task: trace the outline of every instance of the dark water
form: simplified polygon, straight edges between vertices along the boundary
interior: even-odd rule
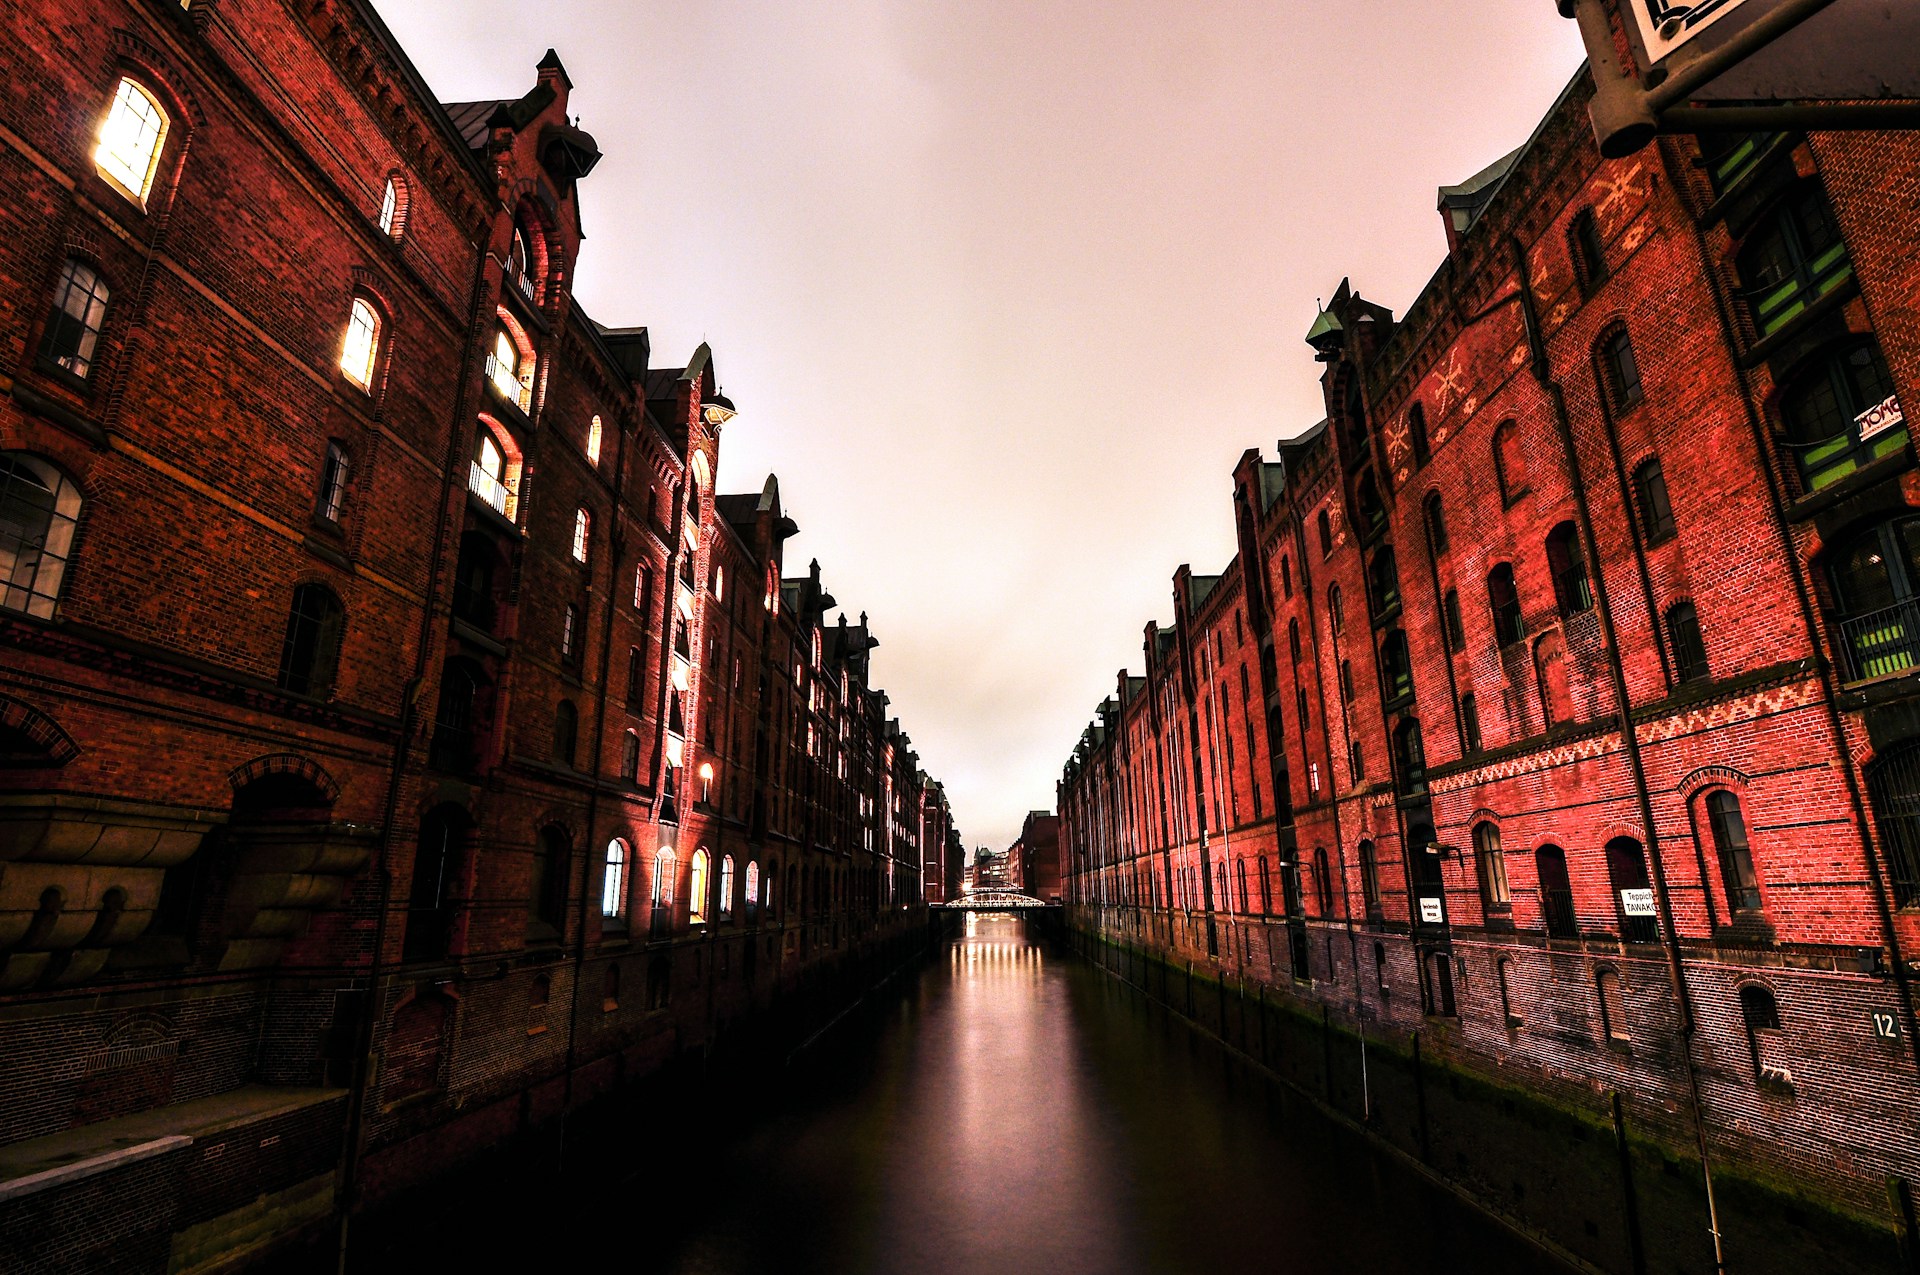
[[[713,1275],[753,1272],[1041,1273],[1311,1271],[1316,1275],[1552,1271],[1563,1269],[1429,1185],[1112,980],[1064,953],[1029,940],[1019,919],[987,914],[886,1011],[846,1020],[775,1082],[715,1084],[678,1096],[630,1136],[630,1153],[581,1180],[577,1169],[545,1200],[475,1201],[468,1214],[421,1230],[418,1254],[394,1250],[354,1263],[355,1269],[435,1269],[475,1262],[497,1269],[607,1269]]]

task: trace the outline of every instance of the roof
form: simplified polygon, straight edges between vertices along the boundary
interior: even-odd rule
[[[1223,576],[1217,575],[1196,575],[1191,577],[1189,596],[1190,611],[1197,613]]]
[[[488,100],[444,104],[444,109],[455,128],[470,149],[478,150],[484,148],[488,142],[492,127],[489,122],[496,113],[510,104],[510,99],[490,99]]]
[[[1462,233],[1469,231],[1518,165],[1519,160],[1532,146],[1572,92],[1589,79],[1588,64],[1584,61],[1520,147],[1496,160],[1458,185],[1439,187],[1439,207],[1451,214],[1455,231]]]

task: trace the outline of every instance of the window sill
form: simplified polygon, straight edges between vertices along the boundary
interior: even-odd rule
[[[100,425],[70,407],[31,388],[16,379],[11,388],[11,396],[24,408],[73,434],[98,449],[105,450],[109,444],[106,432]]]
[[[1881,458],[1826,486],[1801,496],[1787,507],[1786,516],[1789,522],[1802,522],[1828,511],[1844,501],[1910,469],[1914,465],[1911,441],[1906,449]]]
[[[302,544],[305,549],[316,557],[348,573],[355,573],[354,563],[343,550],[312,535],[308,535],[303,538]]]
[[[451,622],[451,631],[454,637],[463,642],[504,659],[508,652],[505,644],[466,621],[456,617]]]
[[[484,523],[496,530],[515,537],[520,536],[520,529],[514,521],[495,508],[477,493],[468,488],[468,504],[473,513]]]
[[[1804,335],[1824,317],[1834,312],[1858,295],[1858,279],[1856,271],[1851,277],[1833,286],[1830,291],[1816,298],[1799,313],[1773,332],[1758,338],[1747,348],[1739,360],[1741,366],[1747,368],[1755,367],[1791,345]]]

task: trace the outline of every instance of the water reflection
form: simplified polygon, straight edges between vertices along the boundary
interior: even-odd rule
[[[781,1083],[747,1095],[720,1081],[633,1137],[619,1171],[557,1189],[565,1205],[528,1214],[479,1209],[457,1231],[493,1264],[535,1250],[551,1265],[556,1229],[580,1260],[612,1241],[622,1255],[617,1269],[708,1275],[763,1272],[1068,1273],[1231,1272],[1273,1269],[1401,1275],[1470,1269],[1491,1274],[1555,1269],[1549,1262],[1105,976],[1030,939],[1023,917],[980,913],[910,992],[881,1012],[849,1020],[803,1056]],[[460,1251],[440,1236],[436,1265]]]

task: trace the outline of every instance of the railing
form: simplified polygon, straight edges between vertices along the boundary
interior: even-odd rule
[[[495,355],[490,353],[486,357],[485,372],[489,382],[497,393],[524,413],[530,412],[531,398],[531,385],[521,381],[514,369],[510,368]]]
[[[1751,290],[1746,294],[1756,332],[1763,339],[1779,331],[1821,297],[1826,295],[1852,277],[1853,271],[1844,242],[1836,242],[1811,260],[1799,265],[1789,277]]]
[[[507,516],[511,494],[510,490],[476,461],[470,463],[468,489],[478,495],[490,506],[503,516]]]
[[[536,302],[536,283],[532,276],[516,263],[510,263],[508,272],[510,279],[527,302],[532,303]]]
[[[1548,935],[1558,938],[1576,938],[1578,934],[1577,920],[1571,890],[1543,886],[1541,893],[1542,907]]]
[[[1841,625],[1850,680],[1859,681],[1905,671],[1920,666],[1920,600],[1908,600],[1887,608],[1843,620]]]

